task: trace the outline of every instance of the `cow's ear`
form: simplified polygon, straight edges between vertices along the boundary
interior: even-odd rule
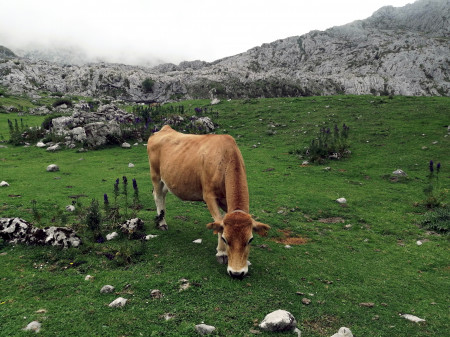
[[[254,221],[253,222],[253,231],[254,231],[258,234],[262,236],[266,236],[267,234],[267,232],[270,228],[270,226],[266,224]]]
[[[214,230],[214,234],[221,233],[223,232],[223,224],[220,222],[213,222],[206,225],[208,229],[210,229]]]

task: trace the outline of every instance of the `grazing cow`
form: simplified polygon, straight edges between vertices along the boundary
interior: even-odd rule
[[[231,277],[243,278],[248,271],[249,244],[253,238],[253,231],[261,235],[265,235],[270,226],[256,221],[249,215],[249,196],[245,168],[242,156],[234,139],[228,135],[192,135],[179,133],[166,124],[162,129],[149,138],[147,148],[149,159],[154,198],[156,203],[158,227],[163,230],[168,229],[165,217],[165,197],[168,191],[183,200],[196,201],[205,201],[214,221],[206,226],[218,233],[217,260],[222,264],[228,263],[227,271]],[[226,212],[224,217],[219,208]]]

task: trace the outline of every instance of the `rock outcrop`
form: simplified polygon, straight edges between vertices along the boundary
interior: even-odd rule
[[[314,95],[351,94],[396,95],[450,95],[450,75],[449,66],[450,44],[450,0],[419,0],[400,8],[382,7],[369,18],[323,31],[313,31],[305,35],[290,37],[250,49],[246,52],[209,63],[199,61],[183,62],[178,65],[166,64],[151,68],[102,63],[79,65],[62,65],[45,61],[32,61],[26,58],[0,60],[0,84],[6,86],[13,92],[31,93],[42,90],[88,96],[109,97],[139,102],[161,102],[173,100],[195,98],[209,98],[212,89],[218,98],[268,97]],[[145,80],[150,80],[151,86],[142,85]]]

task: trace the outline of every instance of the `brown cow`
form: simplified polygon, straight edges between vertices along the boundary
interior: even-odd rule
[[[234,139],[228,135],[191,135],[179,133],[166,124],[162,129],[149,138],[147,148],[149,159],[152,183],[154,188],[153,193],[157,209],[158,221],[158,227],[163,230],[167,230],[167,224],[164,217],[165,213],[165,197],[168,191],[183,200],[206,202],[214,222],[208,224],[207,228],[212,229],[218,234],[217,259],[220,263],[228,263],[227,270],[230,276],[241,278],[248,272],[248,266],[249,244],[253,237],[252,231],[264,236],[270,227],[265,224],[257,222],[249,215],[249,197],[244,162],[241,154]],[[226,212],[224,217],[219,208]]]

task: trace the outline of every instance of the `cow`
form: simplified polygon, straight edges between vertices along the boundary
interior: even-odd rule
[[[157,227],[162,230],[168,229],[165,217],[165,197],[168,191],[182,200],[189,201],[204,201],[214,221],[205,226],[218,234],[218,241],[216,258],[219,263],[227,264],[227,273],[234,278],[242,278],[248,273],[248,265],[249,245],[253,238],[253,231],[264,237],[271,226],[255,221],[249,213],[249,195],[244,162],[240,151],[234,139],[228,135],[194,135],[180,133],[172,129],[169,125],[164,125],[161,130],[149,137],[147,147],[154,198],[157,210]],[[220,208],[224,211],[225,215],[221,213]]]

